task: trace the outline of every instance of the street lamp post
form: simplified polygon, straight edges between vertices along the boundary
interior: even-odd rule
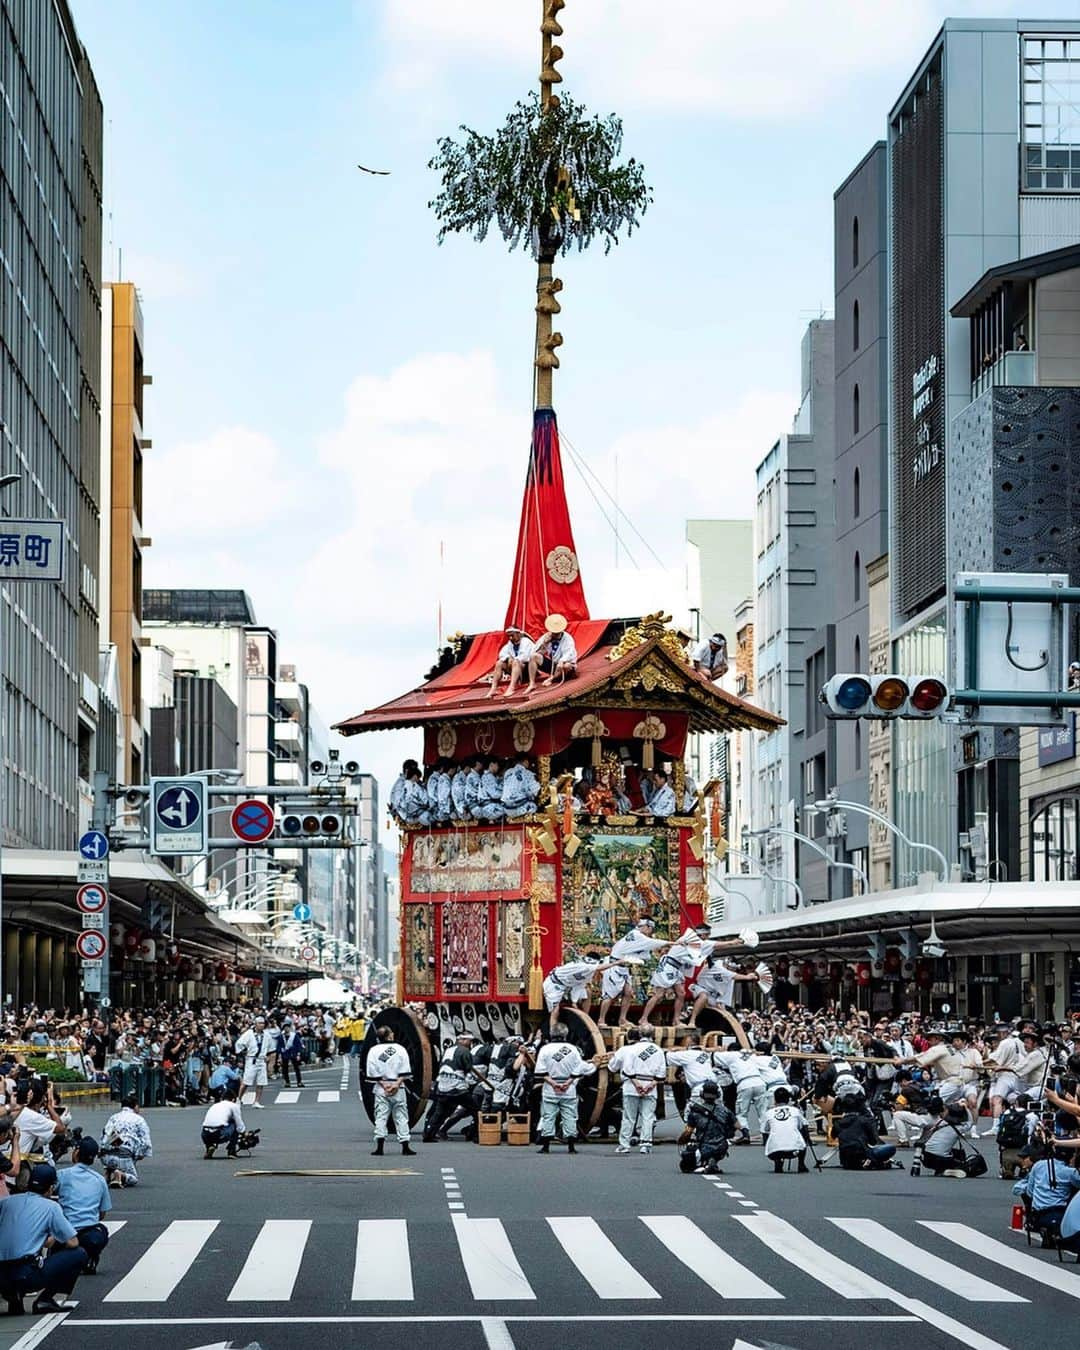
[[[774,883],[778,882],[790,886],[795,890],[797,901],[795,908],[802,908],[806,905],[803,892],[798,883],[788,878],[777,876],[769,871],[761,861],[746,851],[729,846],[727,850],[728,855],[742,858],[759,867],[762,875],[770,882]]]
[[[910,839],[885,815],[862,804],[828,797],[824,800],[814,801],[815,809],[829,811],[841,809],[852,810],[863,814],[880,824],[912,849],[930,852],[939,860],[942,869],[940,879],[943,883],[949,880],[950,866],[946,856],[935,846]]]
[[[864,870],[852,863],[846,863],[833,858],[824,848],[811,838],[799,832],[777,827],[771,826],[764,829],[748,831],[749,837],[776,836],[788,837],[798,840],[812,849],[828,862],[830,866],[853,871],[859,876],[863,895],[869,893],[869,880]]]
[[[3,666],[3,601],[0,595],[0,1010],[3,1006],[4,970],[3,909],[3,840],[6,816],[6,719],[5,676]],[[6,474],[0,477],[0,491],[21,481],[21,476],[17,474]]]

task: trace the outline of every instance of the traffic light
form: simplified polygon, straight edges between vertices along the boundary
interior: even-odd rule
[[[324,836],[329,837],[340,835],[342,831],[342,819],[339,814],[319,811],[310,807],[298,806],[286,806],[280,822],[280,828],[283,836],[291,838]]]
[[[935,718],[948,710],[951,697],[949,688],[943,680],[934,676],[905,677],[894,674],[864,675],[856,673],[842,673],[834,676],[820,689],[819,700],[826,705],[829,717],[836,719],[870,718],[887,720],[901,718],[917,720]]]

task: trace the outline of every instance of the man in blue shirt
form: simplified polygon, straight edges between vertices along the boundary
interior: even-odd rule
[[[1013,1191],[1028,1204],[1028,1226],[1043,1233],[1043,1246],[1052,1246],[1071,1198],[1080,1188],[1080,1173],[1075,1168],[1057,1160],[1052,1152],[1034,1163],[1027,1175],[1014,1185]]]
[[[218,1102],[225,1094],[227,1089],[233,1085],[239,1085],[241,1078],[240,1072],[230,1060],[226,1060],[216,1067],[210,1077],[208,1086],[213,1100]]]
[[[85,1135],[79,1142],[74,1155],[74,1165],[60,1173],[57,1185],[57,1194],[63,1214],[75,1230],[80,1245],[88,1256],[85,1273],[92,1274],[96,1272],[100,1256],[109,1242],[108,1230],[102,1220],[112,1207],[109,1189],[102,1175],[94,1170],[93,1164],[99,1153],[98,1142],[91,1137]]]
[[[24,1314],[23,1295],[34,1290],[40,1291],[32,1306],[34,1314],[63,1311],[56,1295],[70,1296],[77,1279],[87,1262],[87,1255],[80,1245],[75,1231],[52,1196],[57,1182],[57,1172],[51,1164],[41,1163],[32,1167],[28,1192],[9,1196],[0,1203],[0,1295],[6,1300],[9,1314]],[[44,1263],[39,1265],[38,1258],[44,1249],[47,1253]]]

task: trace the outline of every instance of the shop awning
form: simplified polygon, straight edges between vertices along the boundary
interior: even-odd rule
[[[909,932],[920,944],[929,934],[931,920],[948,955],[982,955],[1059,950],[1080,951],[1080,881],[991,883],[941,883],[928,879],[918,886],[810,905],[800,911],[734,920],[713,926],[713,937],[733,937],[749,926],[759,934],[758,952],[764,955],[822,955],[844,959],[859,959],[866,953],[869,939],[880,937],[894,946]]]

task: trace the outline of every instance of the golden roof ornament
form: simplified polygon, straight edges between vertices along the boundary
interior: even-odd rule
[[[685,666],[689,667],[690,663],[685,648],[685,640],[676,629],[667,627],[672,621],[672,616],[661,610],[647,615],[626,630],[619,642],[609,653],[608,660],[615,661],[628,655],[638,647],[649,641],[658,640],[663,648]]]

